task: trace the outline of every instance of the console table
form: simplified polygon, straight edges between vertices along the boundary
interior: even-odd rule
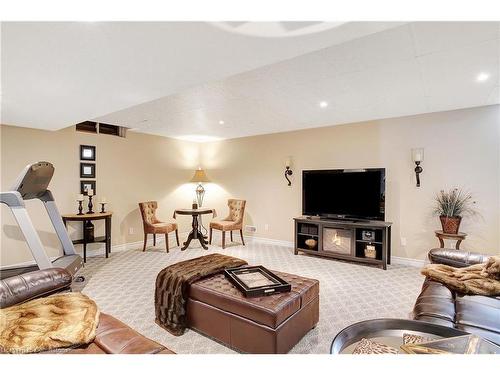
[[[86,250],[87,244],[92,243],[105,243],[105,255],[107,259],[111,250],[111,224],[112,212],[106,212],[104,213],[82,214],[83,215],[74,214],[70,214],[62,215],[62,220],[66,226],[68,221],[77,221],[82,222],[83,237],[82,239],[72,240],[73,244],[83,244],[83,258],[86,263]],[[105,236],[95,237],[92,239],[87,237],[85,229],[85,225],[89,222],[95,221],[96,220],[105,220]]]
[[[192,215],[192,229],[188,236],[187,240],[183,244],[181,251],[186,250],[193,239],[198,239],[202,247],[206,250],[208,249],[207,242],[204,236],[199,229],[198,217],[204,214],[211,214],[216,218],[216,213],[215,209],[203,209],[200,208],[196,209],[175,209],[173,217],[175,219],[177,215]]]
[[[300,252],[305,254],[364,263],[380,266],[385,270],[390,263],[391,251],[391,227],[392,223],[381,221],[332,220],[308,216],[295,217],[294,253],[296,256]]]

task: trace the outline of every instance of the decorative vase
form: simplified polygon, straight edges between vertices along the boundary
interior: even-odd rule
[[[456,234],[458,233],[461,221],[462,218],[458,216],[454,217],[444,216],[440,216],[440,219],[442,227],[444,233],[451,234]]]
[[[318,242],[314,239],[307,239],[305,242],[306,246],[310,249],[314,249],[316,247],[317,243]]]

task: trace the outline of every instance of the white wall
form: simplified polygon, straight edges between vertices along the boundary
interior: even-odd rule
[[[201,149],[201,159],[214,181],[221,185],[207,192],[207,203],[224,210],[224,200],[230,196],[247,199],[247,223],[258,226],[256,236],[289,241],[293,240],[292,218],[301,214],[301,171],[305,169],[380,167],[386,168],[386,220],[393,222],[393,255],[423,260],[429,249],[438,245],[433,231],[440,228],[439,220],[431,215],[434,194],[442,189],[458,186],[470,190],[476,200],[481,216],[464,220],[461,229],[470,235],[462,244],[462,248],[496,254],[500,252],[499,187],[500,165],[499,148],[500,106],[489,106],[476,108],[375,121],[222,141],[203,145]],[[422,147],[426,150],[420,189],[415,186],[414,164],[411,159],[411,149],[415,147]],[[289,188],[283,175],[285,158],[290,155],[293,161],[293,184]],[[407,246],[401,246],[401,238],[406,238]],[[265,223],[270,227],[266,232]]]
[[[126,139],[102,135],[97,136],[75,132],[73,127],[54,132],[7,126],[1,126],[1,189],[6,191],[25,165],[40,159],[53,162],[57,169],[51,186],[61,213],[76,212],[74,197],[79,191],[79,163],[78,152],[80,144],[95,144],[97,148],[97,197],[105,195],[110,203],[108,208],[113,211],[113,245],[142,240],[142,225],[136,202],[156,199],[160,206],[159,214],[162,219],[169,220],[175,207],[191,206],[194,186],[187,183],[198,164],[202,165],[213,182],[206,186],[205,206],[215,207],[222,218],[227,212],[226,199],[230,197],[247,199],[246,223],[257,226],[256,236],[287,241],[293,241],[293,217],[301,214],[301,170],[306,169],[381,167],[387,168],[386,219],[393,222],[393,255],[423,260],[428,250],[438,244],[433,231],[439,228],[439,220],[431,216],[433,195],[442,188],[459,186],[469,189],[477,200],[481,217],[463,220],[462,230],[470,234],[461,248],[496,254],[500,253],[500,105],[468,109],[251,137],[201,144],[142,134],[129,133]],[[1,234],[0,265],[6,265],[27,261],[32,258],[10,212],[3,205],[1,209]],[[60,248],[41,204],[28,201],[28,209],[50,255],[58,255]],[[412,147],[425,147],[421,188],[416,188],[411,154]],[[292,156],[293,166],[292,186],[288,187],[283,175],[286,156]],[[189,229],[189,218],[179,218],[182,232]],[[72,236],[78,235],[76,226],[69,228]],[[407,246],[401,246],[401,238],[406,238]],[[129,234],[129,228],[134,228],[134,234]]]

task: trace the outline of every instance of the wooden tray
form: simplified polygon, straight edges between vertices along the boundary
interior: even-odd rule
[[[250,266],[246,267],[242,267],[226,269],[224,272],[226,278],[234,285],[247,297],[256,297],[291,291],[291,285],[273,273],[262,266]]]

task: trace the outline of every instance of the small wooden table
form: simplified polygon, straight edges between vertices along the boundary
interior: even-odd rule
[[[211,214],[216,218],[216,213],[215,209],[202,209],[177,209],[174,211],[173,218],[175,219],[177,215],[191,215],[193,219],[192,220],[192,229],[188,236],[187,240],[183,244],[181,251],[186,250],[192,239],[198,239],[202,247],[206,250],[208,249],[207,245],[208,241],[206,241],[205,237],[199,229],[198,216],[205,214]]]
[[[112,212],[108,212],[102,213],[84,214],[80,215],[76,214],[68,214],[62,215],[62,220],[66,226],[68,221],[82,221],[83,239],[72,240],[73,244],[83,244],[83,248],[84,262],[86,262],[86,250],[87,244],[92,243],[105,243],[105,255],[107,259],[111,250],[111,224]],[[92,240],[87,238],[85,228],[86,223],[94,220],[105,220],[105,236],[96,237]]]
[[[439,239],[440,243],[440,248],[444,248],[445,247],[444,243],[444,239],[456,240],[457,241],[455,247],[458,250],[462,241],[466,238],[467,234],[462,232],[457,232],[459,233],[455,234],[446,233],[441,230],[436,230],[435,233],[436,237]]]

